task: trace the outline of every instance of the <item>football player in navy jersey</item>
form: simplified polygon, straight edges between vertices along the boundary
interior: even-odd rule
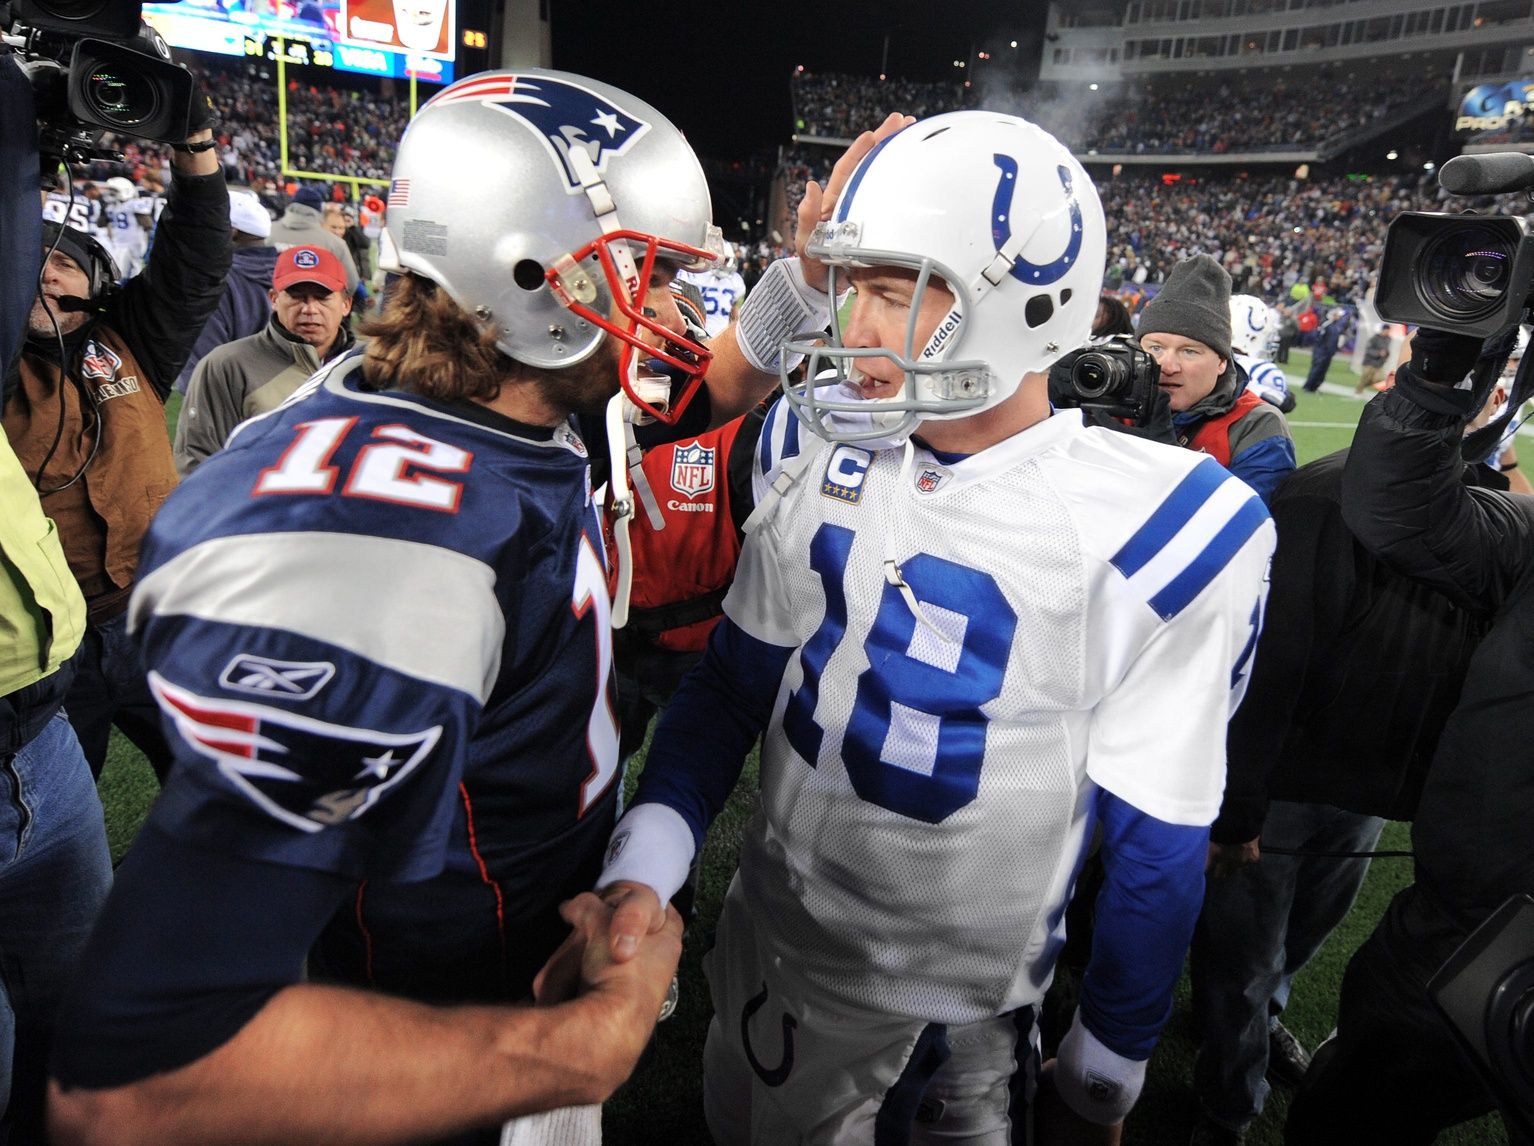
[[[382,260],[400,276],[365,348],[330,363],[279,409],[245,423],[171,498],[152,528],[130,617],[178,758],[162,795],[125,862],[64,1011],[52,1070],[51,1123],[58,1142],[172,1143],[410,1142],[470,1134],[528,1112],[602,1101],[630,1072],[658,1014],[681,949],[674,911],[612,958],[606,938],[610,909],[589,892],[615,816],[618,732],[613,715],[609,582],[597,492],[606,458],[588,434],[650,418],[647,434],[683,433],[751,406],[775,377],[752,359],[797,328],[770,314],[706,347],[687,337],[665,286],[677,267],[711,259],[708,186],[681,133],[651,106],[595,80],[532,70],[473,76],[440,92],[413,121],[398,148]],[[589,937],[577,970],[536,1009],[499,1005],[529,998],[538,968],[570,931]],[[823,267],[792,260],[790,288],[801,309],[828,309]],[[839,178],[878,141],[871,133],[853,148]],[[706,371],[709,397],[686,402]]]
[[[1116,1141],[1170,1006],[1201,899],[1209,825],[1221,804],[1226,720],[1242,693],[1260,619],[1274,527],[1256,494],[1212,459],[1084,424],[1080,410],[1050,410],[1047,367],[1088,338],[1103,270],[1106,228],[1093,183],[1066,149],[1031,123],[998,113],[965,110],[909,125],[863,159],[807,249],[856,293],[829,346],[802,339],[782,347],[784,398],[767,417],[756,456],[753,511],[724,618],[657,729],[633,809],[617,827],[599,888],[616,909],[609,937],[616,955],[655,926],[760,734],[762,793],[706,964],[715,1010],[705,1055],[705,1111],[716,1143],[786,1143]],[[1061,944],[1064,907],[1094,826],[1101,828],[1107,873],[1079,1009],[1033,1114],[1036,1015]],[[809,386],[788,374],[807,354]]]

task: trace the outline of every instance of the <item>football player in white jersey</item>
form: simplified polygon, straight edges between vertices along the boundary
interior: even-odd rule
[[[1279,315],[1259,298],[1249,295],[1233,295],[1230,300],[1232,340],[1231,345],[1237,362],[1247,375],[1248,389],[1286,414],[1295,408],[1296,401],[1289,391],[1288,379],[1281,368],[1272,361],[1278,343]]]
[[[120,176],[106,181],[107,193],[100,216],[103,240],[111,251],[122,278],[131,277],[142,270],[147,259],[153,201],[141,194],[132,181]]]
[[[678,277],[698,287],[704,301],[706,329],[710,337],[715,336],[731,322],[739,305],[744,301],[746,290],[744,281],[738,270],[738,261],[733,244],[725,243],[726,257],[720,264],[704,270],[681,272]]]
[[[807,338],[781,347],[785,398],[768,417],[757,453],[754,511],[723,621],[656,732],[634,808],[615,831],[599,887],[616,909],[610,941],[617,957],[658,921],[760,734],[762,792],[706,965],[716,1010],[705,1055],[705,1111],[717,1143],[1022,1142],[1033,1124],[1040,1141],[1116,1142],[1162,1027],[1202,898],[1208,827],[1221,804],[1226,723],[1243,690],[1262,612],[1274,528],[1256,494],[1209,458],[1085,424],[1079,410],[1050,410],[1046,369],[1089,336],[1104,265],[1105,225],[1093,183],[1068,151],[1038,127],[1010,115],[963,110],[910,125],[861,161],[809,247],[857,297],[826,345]],[[1035,1103],[1036,1014],[1063,939],[1061,918],[1088,842],[1100,826],[1107,873],[1079,1010]],[[794,385],[788,372],[807,354],[809,378],[831,369],[828,384]]]

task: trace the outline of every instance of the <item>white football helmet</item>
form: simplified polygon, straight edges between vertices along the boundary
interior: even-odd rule
[[[1102,208],[1093,183],[1068,150],[1042,129],[1014,115],[967,109],[914,123],[877,146],[851,175],[831,220],[818,226],[808,253],[830,264],[833,296],[844,284],[842,268],[890,266],[913,270],[918,277],[902,349],[848,347],[834,309],[830,346],[804,336],[788,343],[785,364],[807,355],[807,378],[816,379],[829,366],[840,385],[795,385],[784,370],[784,394],[811,430],[835,441],[901,440],[923,420],[960,418],[994,406],[1012,396],[1028,372],[1044,371],[1060,356],[1084,344],[1090,335],[1104,271],[1106,238]],[[885,356],[903,369],[906,384],[894,399],[862,399],[845,385],[861,358]],[[915,325],[924,291],[935,276],[954,294],[952,306],[923,345],[917,345]]]
[[[679,131],[657,109],[608,84],[561,72],[529,69],[472,75],[438,92],[409,124],[396,154],[380,260],[385,269],[415,273],[436,282],[463,308],[497,330],[497,347],[520,364],[557,370],[589,359],[609,333],[623,341],[621,381],[629,398],[647,414],[674,422],[706,370],[711,355],[700,343],[672,334],[644,310],[644,292],[656,260],[707,267],[719,255],[707,184],[697,158]],[[637,391],[637,362],[657,357],[692,380],[670,409],[646,402]],[[641,344],[641,329],[667,339],[663,350]]]
[[[132,181],[123,176],[116,176],[106,180],[103,186],[108,189],[118,202],[126,202],[136,198],[139,194],[138,189]]]
[[[1260,299],[1252,295],[1239,294],[1230,297],[1230,309],[1233,351],[1256,358],[1270,358],[1277,343],[1280,323],[1277,313]]]

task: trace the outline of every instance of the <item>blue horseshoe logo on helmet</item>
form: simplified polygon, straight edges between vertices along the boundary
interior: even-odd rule
[[[1255,309],[1248,307],[1246,310],[1246,324],[1249,330],[1254,333],[1261,333],[1266,326],[1266,322],[1260,323],[1256,321],[1257,313]]]
[[[1071,235],[1064,252],[1051,263],[1036,264],[1019,257],[1010,269],[1009,274],[1021,282],[1031,285],[1046,285],[1056,282],[1073,267],[1078,258],[1083,238],[1082,212],[1073,191],[1071,173],[1065,165],[1056,167],[1062,188],[1068,199],[1071,224]],[[992,223],[993,239],[999,252],[1011,238],[1010,211],[1018,170],[1018,161],[1007,155],[996,153],[992,158],[1001,173],[993,200]]]

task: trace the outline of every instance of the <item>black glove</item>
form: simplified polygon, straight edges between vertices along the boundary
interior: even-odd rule
[[[216,115],[205,86],[194,74],[193,78],[186,133],[188,138],[205,129],[212,129],[216,121]]]
[[[1483,339],[1444,331],[1420,328],[1412,342],[1410,366],[1419,381],[1450,387],[1457,385],[1474,366],[1482,350]]]
[[[1517,329],[1515,325],[1484,341],[1475,337],[1424,328],[1419,329],[1413,341],[1410,362],[1398,371],[1396,388],[1417,405],[1430,412],[1470,419],[1484,406],[1501,372],[1502,366],[1516,341]],[[1459,384],[1473,369],[1474,373],[1469,388],[1459,388]]]

